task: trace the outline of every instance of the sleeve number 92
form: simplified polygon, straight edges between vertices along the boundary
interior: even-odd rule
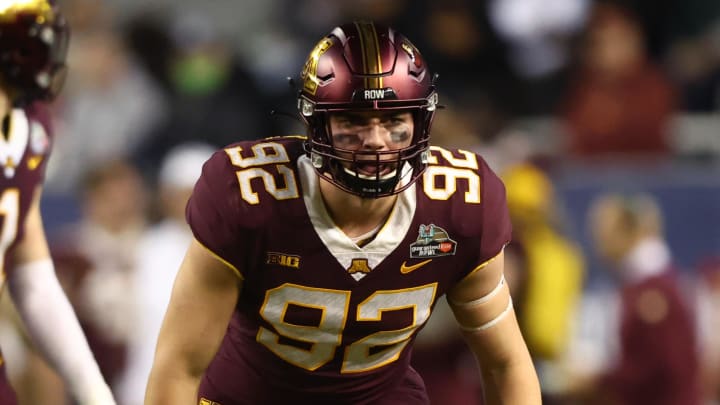
[[[248,157],[241,157],[241,146],[224,149],[233,165],[241,169],[236,172],[242,198],[250,204],[255,205],[260,204],[259,195],[252,189],[251,180],[258,178],[262,180],[265,190],[277,200],[293,199],[299,197],[297,181],[292,170],[284,164],[290,161],[288,154],[283,145],[275,142],[266,142],[253,145],[251,149],[253,155]],[[467,183],[467,190],[464,194],[465,203],[476,204],[480,203],[480,177],[477,173],[478,167],[477,156],[471,152],[460,150],[461,157],[454,156],[452,152],[434,145],[430,148],[429,161],[429,166],[424,173],[423,190],[430,199],[437,200],[448,200],[457,190],[460,179]],[[259,166],[275,164],[275,168],[282,179],[283,187],[278,186],[274,175],[265,168]],[[436,153],[440,154],[450,166],[439,165]]]

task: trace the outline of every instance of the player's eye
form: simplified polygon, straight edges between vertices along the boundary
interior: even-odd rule
[[[405,126],[398,126],[398,128],[390,131],[390,138],[391,142],[396,143],[403,143],[409,140],[411,136],[409,129]]]
[[[348,148],[362,144],[360,135],[356,133],[338,133],[333,135],[333,140],[336,146],[343,148]]]
[[[356,120],[344,120],[339,123],[340,128],[354,128],[358,127],[363,126],[363,124]]]

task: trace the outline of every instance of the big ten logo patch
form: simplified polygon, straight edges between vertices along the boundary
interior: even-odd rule
[[[267,252],[266,264],[273,265],[278,265],[291,268],[299,269],[300,265],[300,256],[281,253],[275,252]]]

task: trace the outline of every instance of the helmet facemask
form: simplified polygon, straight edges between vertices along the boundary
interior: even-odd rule
[[[305,85],[298,98],[298,111],[308,127],[308,139],[305,148],[314,168],[319,175],[347,192],[366,198],[378,198],[399,193],[411,186],[427,167],[430,129],[438,99],[432,80],[417,51],[408,40],[391,29],[364,22],[340,26],[319,43],[311,54],[303,70]],[[410,112],[413,123],[412,137],[409,146],[390,150],[345,149],[334,140],[330,123],[331,115],[344,113],[355,114],[374,113],[381,115],[395,112]],[[376,42],[369,54],[360,36],[367,43],[373,34]],[[377,56],[375,74],[368,66],[367,58]],[[362,67],[358,62],[363,51]]]
[[[438,99],[434,92],[429,99],[421,102],[420,106],[409,107],[408,103],[400,102],[395,105],[362,109],[357,106],[334,106],[320,110],[314,110],[312,117],[308,121],[310,132],[306,148],[314,167],[320,176],[346,191],[364,198],[377,198],[397,194],[408,188],[420,176],[427,166],[427,155],[429,147],[429,131]],[[404,148],[376,151],[359,149],[345,149],[334,141],[330,123],[330,114],[346,112],[360,113],[369,111],[392,112],[390,111],[408,112],[412,115],[413,127],[410,144]],[[301,100],[302,104],[309,100]]]

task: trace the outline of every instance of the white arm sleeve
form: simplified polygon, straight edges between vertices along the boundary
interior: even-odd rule
[[[53,262],[49,258],[22,264],[14,268],[8,281],[9,289],[15,305],[34,343],[50,363],[59,373],[67,383],[72,394],[82,405],[114,405],[115,401],[109,388],[102,376],[72,307],[60,285],[55,273]]]

